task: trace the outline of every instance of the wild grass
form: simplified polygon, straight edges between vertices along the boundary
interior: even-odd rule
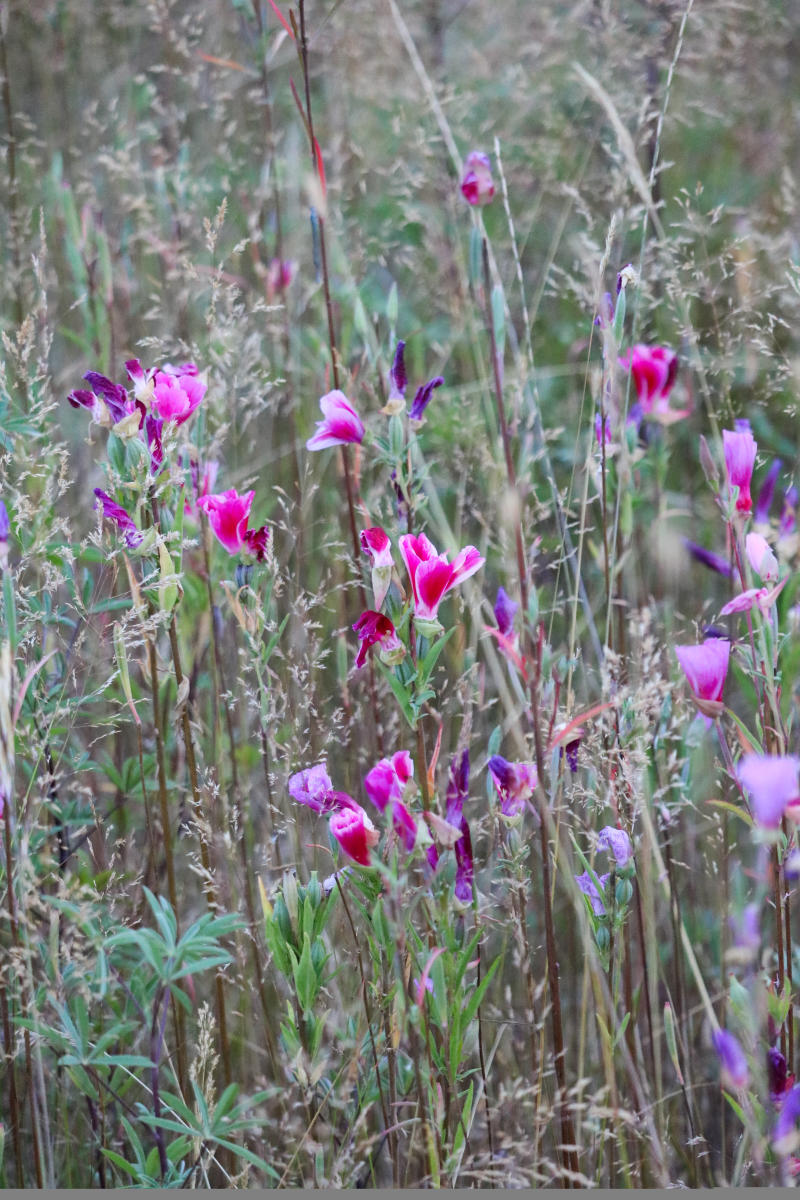
[[[0,10],[1,252],[0,563],[0,1034],[0,1182],[15,1187],[525,1187],[784,1185],[796,1174],[796,830],[798,665],[796,437],[800,271],[797,238],[797,14],[775,0],[484,4],[478,0],[44,2]],[[149,370],[195,363],[207,390],[188,420],[140,427],[127,362]],[[481,562],[442,598],[438,630],[414,594],[399,538],[424,534],[450,562],[467,546]],[[309,451],[322,395],[345,392],[367,436]],[[674,653],[714,636],[732,646],[723,694],[697,682]],[[216,513],[198,499],[254,491],[247,527],[267,542],[221,541]],[[634,346],[677,356],[660,404],[641,390],[629,365]],[[722,437],[744,418],[757,444],[750,508]],[[66,402],[92,370],[128,389],[126,425],[102,401]],[[459,188],[470,151],[489,154],[495,197],[473,209]],[[359,618],[378,609],[393,622],[403,653],[386,633],[357,668]],[[396,789],[381,813],[364,778],[400,752]],[[359,535],[381,526],[393,563],[381,580]],[[420,424],[406,415],[419,386],[441,375]],[[298,803],[298,774],[321,763],[326,782]],[[744,612],[719,612],[742,592],[781,584]],[[748,539],[756,531],[776,554],[776,575]],[[509,624],[495,604],[500,586],[519,607]],[[391,368],[405,341],[406,397]],[[686,541],[722,556],[711,570]],[[611,853],[623,833],[633,853]]]

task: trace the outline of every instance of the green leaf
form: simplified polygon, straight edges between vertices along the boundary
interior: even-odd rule
[[[476,988],[463,1012],[462,1020],[463,1028],[467,1028],[469,1024],[474,1017],[493,978],[502,961],[502,956],[498,956],[493,962],[481,982]]]
[[[432,645],[425,656],[419,668],[419,684],[420,688],[424,688],[445,646],[456,630],[456,626],[452,626],[449,630]]]
[[[373,659],[379,671],[387,681],[409,725],[412,730],[416,728],[416,720],[409,696],[403,685],[392,670],[388,669],[377,657]]]
[[[295,960],[293,967],[293,973],[298,999],[304,1013],[310,1012],[317,994],[318,986],[317,975],[313,965],[311,954],[311,942],[308,934],[306,933],[303,940],[303,947],[299,961]]]

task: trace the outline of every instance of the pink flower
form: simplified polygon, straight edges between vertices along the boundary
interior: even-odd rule
[[[482,206],[488,204],[492,199],[495,193],[489,156],[479,151],[472,151],[467,157],[464,163],[460,187],[463,196],[471,206]]]
[[[415,604],[415,617],[420,621],[436,623],[438,608],[446,593],[476,572],[485,561],[476,548],[469,546],[461,550],[452,563],[448,563],[446,555],[438,553],[426,535],[408,535],[401,536],[399,542],[400,550],[410,576]]]
[[[405,654],[405,648],[398,636],[391,619],[376,611],[366,609],[352,627],[359,637],[360,645],[355,664],[356,668],[361,668],[365,663],[368,650],[374,645],[379,645],[382,657],[391,664],[401,661]]]
[[[745,540],[745,547],[748,559],[753,570],[762,579],[768,582],[778,578],[779,570],[777,559],[766,540],[761,534],[749,532]]]
[[[736,770],[740,782],[750,795],[752,812],[757,823],[766,828],[778,828],[784,815],[790,815],[794,817],[800,804],[800,787],[798,783],[798,771],[800,767],[800,759],[794,756],[774,756],[754,754],[747,754],[742,757]],[[796,810],[790,814],[789,809]]]
[[[272,302],[276,295],[284,292],[290,285],[296,273],[296,263],[288,260],[282,260],[276,257],[271,260],[268,267],[266,278],[268,302]]]
[[[669,348],[637,344],[624,356],[620,357],[620,365],[630,371],[639,404],[644,416],[669,414],[668,398],[677,376],[678,362],[677,354]]]
[[[154,380],[152,408],[161,419],[174,421],[179,425],[186,421],[200,404],[208,387],[200,378],[193,363],[180,368],[170,368],[156,372]]]
[[[533,795],[538,782],[538,773],[536,767],[529,763],[513,763],[506,760],[501,756],[495,755],[488,762],[487,766],[501,802],[501,814],[505,817],[512,819],[521,814]]]
[[[364,786],[369,798],[382,813],[391,800],[402,800],[405,787],[414,774],[413,762],[408,751],[403,750],[394,754],[391,759],[385,758],[369,771],[364,780]]]
[[[389,537],[381,527],[372,527],[361,532],[360,539],[363,550],[370,555],[372,562],[372,580],[375,608],[380,611],[390,585],[393,566],[391,543]]]
[[[230,489],[219,494],[201,496],[198,500],[198,506],[208,517],[210,526],[218,539],[230,554],[237,555],[244,551],[254,554],[259,562],[264,560],[269,529],[265,526],[257,530],[248,530],[248,521],[253,499],[255,494],[252,490],[242,496],[234,489]]]
[[[738,487],[739,491],[736,502],[736,509],[740,512],[749,512],[752,507],[750,488],[757,449],[757,445],[748,426],[734,431],[724,430],[722,435],[725,462],[730,488]]]
[[[333,813],[330,819],[329,826],[331,833],[338,842],[342,850],[356,862],[363,866],[370,866],[370,848],[377,844],[380,836],[367,814],[359,805],[353,803],[353,807],[344,807]]]
[[[725,616],[735,613],[748,611],[757,605],[765,615],[772,606],[788,580],[788,576],[772,590],[766,587],[748,589],[732,599],[720,611],[720,615]]]
[[[703,715],[708,726],[722,713],[722,695],[728,668],[730,652],[730,642],[726,639],[710,638],[700,645],[688,646],[677,646],[675,650],[677,658],[692,691],[695,704]]]
[[[306,442],[307,450],[315,451],[341,444],[362,442],[365,431],[363,423],[343,392],[335,390],[321,397],[319,403],[324,419],[317,424],[317,432]]]

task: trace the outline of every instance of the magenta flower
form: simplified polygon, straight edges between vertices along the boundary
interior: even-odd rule
[[[589,898],[593,912],[598,916],[603,916],[606,912],[604,901],[590,873],[586,870],[583,874],[575,876],[575,880],[583,894]],[[610,873],[597,877],[600,884],[604,890],[610,877]]]
[[[633,859],[633,849],[630,837],[624,830],[609,825],[603,828],[600,832],[597,845],[599,849],[604,849],[613,855],[618,869],[626,869]]]
[[[370,865],[370,850],[379,840],[379,833],[362,807],[352,802],[352,807],[342,807],[331,815],[329,823],[330,832],[337,841],[344,852],[356,862],[365,867]]]
[[[90,385],[91,391],[84,389],[75,389],[66,397],[73,408],[83,407],[89,411],[94,422],[102,426],[109,427],[113,426],[132,414],[136,406],[130,399],[126,389],[97,372],[89,371],[83,377]],[[140,410],[140,424],[144,414],[143,406]]]
[[[729,663],[730,643],[727,639],[709,638],[700,645],[675,647],[676,656],[690,686],[695,704],[705,718],[707,726],[711,725],[713,719],[721,715],[723,709],[722,696]]]
[[[306,448],[312,452],[336,445],[350,443],[360,443],[364,437],[365,429],[363,423],[343,392],[334,390],[322,397],[319,402],[324,419],[317,423],[317,432],[306,442]]]
[[[282,260],[276,257],[271,260],[267,269],[266,279],[267,297],[268,303],[272,302],[276,295],[280,295],[288,289],[296,274],[296,263],[288,260]]]
[[[394,754],[391,758],[384,758],[368,772],[364,780],[365,792],[382,814],[391,801],[402,799],[406,785],[413,776],[414,770],[413,762],[408,751],[402,750]]]
[[[405,401],[405,394],[407,386],[407,377],[404,359],[405,341],[398,340],[392,365],[389,372],[390,392],[389,401],[400,400]]]
[[[513,819],[522,813],[527,803],[531,800],[538,782],[538,773],[535,765],[528,763],[510,763],[498,754],[489,759],[487,766],[490,772],[501,803],[501,813],[505,818]]]
[[[767,582],[777,580],[779,572],[778,561],[766,540],[761,534],[751,532],[746,535],[745,544],[746,554],[753,570],[761,579]]]
[[[363,550],[370,555],[372,562],[372,580],[375,608],[380,611],[390,585],[393,566],[391,542],[385,531],[380,527],[372,527],[361,532],[360,539]]]
[[[352,627],[361,642],[355,664],[356,668],[361,668],[365,663],[368,650],[375,645],[379,645],[381,658],[391,665],[402,660],[405,654],[405,648],[389,618],[374,610],[365,610]]]
[[[775,1105],[780,1105],[794,1084],[794,1075],[790,1074],[785,1056],[776,1048],[770,1047],[767,1052],[767,1068],[768,1088],[771,1100]]]
[[[752,813],[757,823],[765,828],[779,828],[783,815],[793,815],[789,810],[797,811],[800,804],[800,787],[798,783],[798,772],[800,768],[800,759],[792,755],[778,756],[748,754],[743,756],[737,767],[738,780],[750,795]]]
[[[687,415],[689,410],[670,410],[668,400],[677,376],[678,362],[677,354],[669,348],[637,344],[632,347],[628,353],[619,359],[620,365],[630,373],[642,415],[671,422]]]
[[[104,517],[114,522],[124,535],[128,547],[134,548],[143,542],[143,534],[139,531],[129,513],[121,506],[115,502],[101,489],[95,488],[94,493],[102,508]],[[97,501],[93,507],[97,508]]]
[[[417,822],[402,801],[394,800],[392,807],[392,823],[395,833],[407,852],[411,853],[416,842],[417,834]]]
[[[712,1041],[720,1061],[721,1075],[723,1086],[731,1091],[740,1090],[747,1086],[749,1075],[747,1060],[743,1050],[736,1037],[724,1029],[717,1029],[712,1034]]]
[[[735,431],[723,430],[723,449],[729,484],[731,488],[738,487],[739,491],[736,502],[737,511],[747,513],[753,508],[750,488],[757,449],[757,445],[748,426]]]
[[[219,541],[230,554],[235,555],[245,552],[252,554],[260,561],[264,561],[269,530],[264,526],[257,530],[248,530],[248,520],[255,492],[251,490],[241,497],[235,489],[230,489],[222,493],[202,496],[197,501],[198,506],[207,516],[212,530]]]
[[[482,206],[488,204],[496,193],[492,177],[490,160],[488,155],[479,151],[472,151],[467,157],[464,164],[460,186],[462,195],[471,206]]]
[[[9,552],[9,542],[11,531],[10,523],[7,510],[4,502],[0,499],[0,569],[2,569],[7,565]]]
[[[411,579],[417,621],[436,623],[439,606],[446,593],[476,572],[486,561],[474,546],[468,546],[459,552],[452,564],[448,563],[446,555],[438,553],[425,534],[415,535],[406,534],[399,539],[400,550]]]
[[[179,425],[187,421],[201,402],[208,387],[200,378],[195,364],[186,364],[179,368],[166,367],[161,371],[157,371],[154,378],[152,409],[161,420],[172,421]]]

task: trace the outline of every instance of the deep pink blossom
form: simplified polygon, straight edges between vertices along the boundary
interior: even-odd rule
[[[737,512],[749,513],[753,505],[750,488],[757,450],[757,445],[749,428],[738,428],[736,431],[724,430],[722,435],[724,455],[729,484],[731,488],[738,487],[739,491],[736,503]]]
[[[335,445],[361,442],[364,436],[365,430],[363,423],[343,392],[337,389],[323,396],[319,401],[324,420],[317,423],[317,432],[306,442],[306,448],[311,451],[321,450]]]
[[[355,664],[356,668],[361,668],[365,663],[368,650],[375,645],[380,645],[381,656],[391,663],[400,661],[405,653],[405,647],[398,636],[391,620],[379,612],[366,609],[352,627],[359,637],[360,645]]]
[[[470,545],[461,550],[450,565],[445,554],[439,554],[425,534],[414,535],[406,534],[399,539],[400,550],[410,576],[415,604],[415,615],[418,620],[433,622],[437,620],[438,608],[446,593],[476,572],[485,561],[476,548]]]
[[[390,802],[402,799],[406,785],[412,777],[414,771],[413,760],[407,750],[397,751],[391,758],[384,758],[366,774],[364,781],[365,790],[369,798],[382,813]]]
[[[506,760],[500,755],[496,755],[489,759],[487,766],[501,802],[501,814],[505,817],[512,819],[519,815],[533,796],[538,780],[538,773],[534,764],[521,762],[512,763]]]
[[[186,364],[179,368],[167,368],[156,372],[153,384],[152,410],[163,420],[172,421],[179,425],[189,419],[201,402],[208,387],[200,378],[194,364]]]
[[[492,177],[490,160],[488,155],[475,149],[467,157],[464,163],[460,186],[462,194],[469,204],[473,206],[482,206],[488,204],[492,199],[495,193],[495,188]]]
[[[143,535],[138,529],[134,521],[126,510],[114,501],[101,489],[95,488],[94,493],[102,508],[104,517],[114,522],[123,534],[129,547],[133,548],[141,544],[143,540]]]
[[[764,828],[779,828],[783,815],[794,816],[800,809],[800,786],[797,781],[800,768],[800,759],[793,755],[779,756],[752,754],[744,755],[737,766],[737,777],[750,796],[751,809],[756,822]]]
[[[699,645],[679,646],[675,647],[676,656],[692,691],[694,701],[709,725],[722,711],[722,695],[728,668],[731,647],[728,639],[710,638]]]
[[[353,802],[352,807],[342,807],[331,815],[329,825],[331,833],[338,842],[342,850],[356,862],[363,866],[370,866],[370,848],[377,844],[380,836],[364,809]]]
[[[240,496],[235,489],[230,489],[222,493],[202,496],[197,501],[198,506],[207,516],[214,534],[229,553],[235,555],[245,552],[252,553],[260,562],[264,559],[269,529],[265,526],[257,530],[248,530],[249,515],[255,493],[252,490]]]
[[[275,296],[283,293],[289,288],[296,274],[296,262],[288,260],[284,260],[276,257],[271,260],[267,269],[266,281],[268,302],[271,303]]]
[[[669,396],[677,377],[678,357],[674,351],[665,347],[636,344],[619,361],[624,369],[630,371],[639,406],[644,417],[652,417],[670,422],[687,415],[689,410],[672,410],[669,406]]]

